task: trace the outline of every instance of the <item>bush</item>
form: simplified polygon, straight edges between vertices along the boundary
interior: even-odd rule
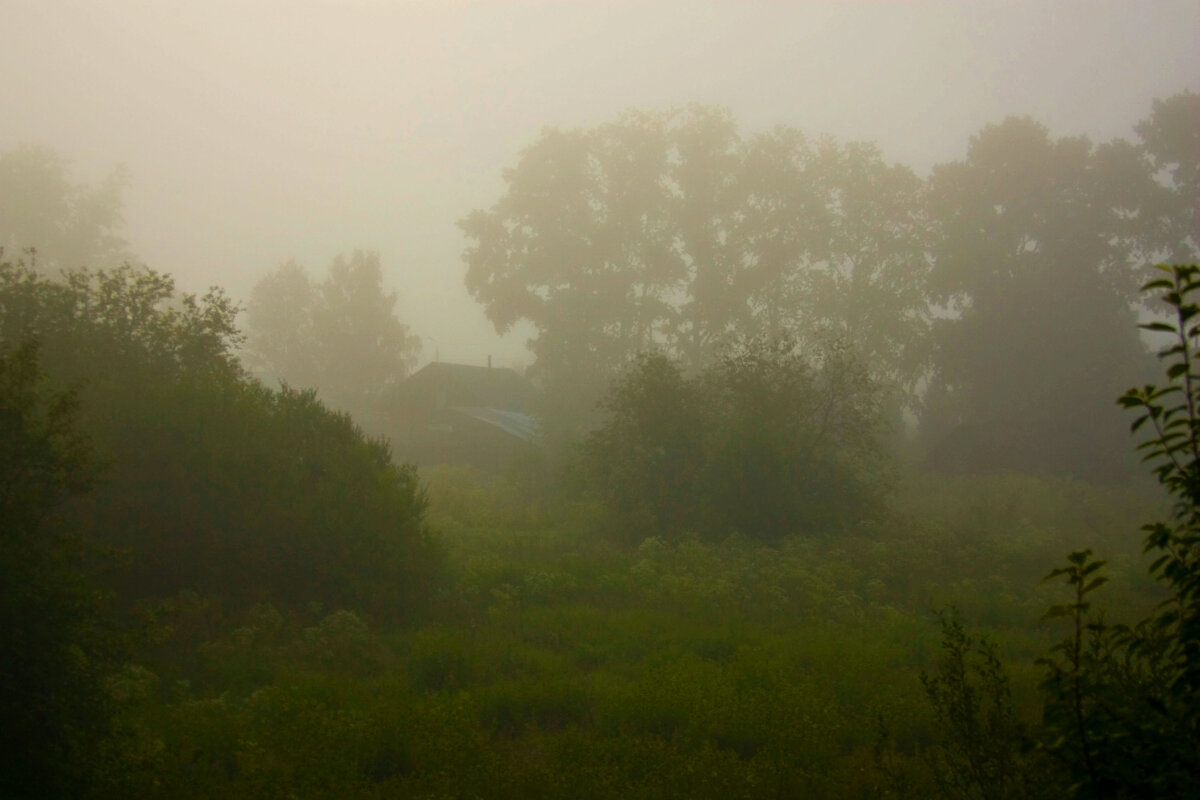
[[[1140,445],[1160,482],[1176,502],[1171,519],[1144,525],[1146,551],[1157,556],[1150,569],[1169,595],[1152,615],[1132,625],[1113,625],[1091,613],[1092,595],[1105,583],[1104,561],[1093,559],[1091,550],[1071,552],[1066,566],[1053,570],[1046,579],[1065,578],[1071,589],[1070,602],[1052,607],[1046,617],[1067,619],[1071,624],[1071,634],[1039,662],[1047,669],[1043,689],[1047,700],[1042,745],[1062,761],[1077,797],[1193,797],[1200,768],[1200,578],[1200,373],[1196,366],[1200,306],[1195,299],[1200,289],[1200,266],[1160,267],[1165,276],[1145,284],[1144,291],[1158,294],[1175,316],[1173,322],[1154,322],[1142,327],[1169,335],[1170,343],[1159,354],[1166,363],[1167,385],[1130,389],[1119,402],[1139,414],[1132,427],[1135,432],[1147,425],[1151,437]]]
[[[94,479],[90,443],[78,429],[76,396],[47,390],[39,365],[36,344],[25,343],[8,352],[0,339],[0,631],[0,797],[80,797],[93,780],[103,741],[110,733],[111,711],[105,687],[106,676],[122,658],[124,649],[108,615],[104,596],[98,593],[88,573],[93,551],[71,531],[56,531],[49,519],[68,498],[88,489]]]
[[[60,282],[38,277],[21,265],[0,264],[0,336],[9,338],[31,330],[43,338],[46,370],[59,383],[80,383],[81,420],[110,464],[104,485],[64,510],[61,527],[129,552],[129,564],[113,584],[129,599],[175,595],[184,588],[220,596],[233,608],[268,602],[296,605],[312,600],[389,617],[409,617],[422,611],[436,582],[442,555],[423,524],[427,504],[414,468],[394,465],[385,442],[368,439],[347,416],[329,411],[309,392],[268,389],[245,377],[234,356],[241,337],[235,325],[236,307],[215,289],[203,298],[177,295],[168,275],[126,267],[112,271],[67,273]]]
[[[587,440],[584,448],[591,484],[601,497],[621,538],[634,542],[656,534],[671,540],[691,531],[718,540],[735,533],[774,543],[793,533],[824,534],[846,529],[876,513],[889,473],[880,440],[885,426],[879,388],[843,344],[836,343],[807,358],[793,341],[753,340],[734,350],[702,374],[688,380],[665,355],[642,355],[612,386],[602,404],[608,420]]]

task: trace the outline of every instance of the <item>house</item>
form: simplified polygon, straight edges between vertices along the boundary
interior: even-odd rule
[[[530,382],[512,369],[433,362],[416,372],[384,397],[382,407],[394,454],[399,459],[425,465],[446,463],[471,464],[487,469],[500,469],[538,446],[539,426],[532,412],[537,392]]]

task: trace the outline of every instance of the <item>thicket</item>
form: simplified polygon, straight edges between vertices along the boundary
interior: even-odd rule
[[[309,392],[269,389],[246,377],[234,354],[240,339],[233,304],[216,290],[201,298],[177,294],[169,276],[128,266],[112,270],[67,272],[61,280],[49,279],[20,264],[0,263],[0,341],[9,347],[24,340],[38,341],[42,367],[55,385],[78,387],[80,427],[91,436],[105,470],[95,489],[63,505],[54,522],[57,529],[124,553],[127,563],[109,581],[125,600],[159,597],[187,589],[216,594],[237,608],[268,601],[292,606],[313,600],[359,608],[381,616],[404,617],[425,603],[435,583],[439,552],[423,523],[425,503],[414,468],[394,464],[385,442],[366,438],[347,415],[330,412]]]
[[[887,427],[883,415],[884,391],[844,344],[837,341],[811,352],[803,352],[795,339],[753,339],[729,350],[708,369],[686,378],[680,365],[663,354],[641,354],[614,383],[601,403],[606,418],[582,445],[588,482],[610,514],[610,529],[633,544],[651,535],[673,540],[692,533],[715,541],[736,534],[773,544],[792,534],[821,535],[844,531],[880,513],[889,475],[889,460],[881,441]]]
[[[1009,680],[994,643],[968,635],[956,614],[944,621],[943,653],[936,674],[921,676],[944,733],[931,753],[942,792],[951,797],[1194,798],[1200,765],[1200,374],[1195,364],[1200,333],[1200,268],[1193,266],[1162,267],[1163,275],[1142,288],[1171,311],[1171,319],[1142,325],[1170,340],[1158,353],[1165,366],[1166,383],[1132,388],[1120,398],[1120,405],[1137,413],[1131,429],[1150,431],[1138,447],[1174,503],[1168,520],[1143,525],[1150,573],[1166,594],[1150,612],[1133,623],[1111,622],[1097,602],[1110,578],[1107,561],[1095,558],[1091,548],[1076,549],[1044,581],[1065,580],[1071,590],[1068,602],[1051,605],[1043,619],[1068,621],[1070,633],[1040,658],[1042,715],[1035,725],[1022,724],[1014,715]]]
[[[120,635],[111,626],[105,597],[91,583],[98,555],[72,531],[54,532],[46,521],[64,501],[89,489],[95,481],[92,448],[78,427],[78,399],[74,393],[50,388],[39,366],[36,344],[26,343],[11,350],[0,349],[0,632],[0,796],[17,798],[81,796],[88,786],[103,743],[110,731],[110,708],[103,680],[130,655]]]

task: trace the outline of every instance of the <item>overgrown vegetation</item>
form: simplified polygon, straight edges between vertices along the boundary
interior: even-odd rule
[[[884,391],[840,341],[806,355],[793,340],[758,339],[730,350],[710,368],[688,380],[666,355],[643,355],[616,381],[601,405],[608,416],[583,446],[588,479],[611,514],[611,528],[634,544],[651,535],[674,539],[690,533],[715,541],[736,534],[776,544],[791,533],[834,534],[870,520],[880,509],[888,473],[888,459],[881,442],[886,426],[882,413]]]
[[[1054,606],[1047,616],[1069,618],[1074,630],[1043,662],[1048,672],[1042,688],[1047,696],[1045,746],[1066,765],[1076,795],[1086,797],[1192,797],[1200,770],[1200,576],[1200,373],[1196,368],[1200,282],[1200,269],[1195,266],[1161,267],[1165,275],[1146,284],[1143,290],[1157,295],[1173,313],[1173,320],[1145,325],[1172,338],[1159,354],[1166,366],[1167,383],[1131,390],[1121,398],[1121,405],[1138,413],[1132,429],[1149,428],[1152,435],[1141,446],[1159,481],[1175,502],[1169,520],[1145,524],[1145,551],[1154,558],[1149,570],[1168,592],[1154,612],[1135,622],[1115,624],[1091,612],[1097,591],[1108,579],[1102,572],[1106,562],[1093,559],[1091,549],[1071,553],[1067,566],[1053,570],[1049,578],[1065,577],[1074,594],[1068,604]]]
[[[1149,253],[1195,250],[1179,221],[1194,172],[1174,135],[1197,97],[1156,105],[1141,146],[1057,140],[1029,120],[1010,120],[973,139],[966,161],[934,171],[931,205],[908,207],[921,183],[868,148],[808,142],[790,130],[741,142],[726,115],[696,108],[572,134],[549,130],[508,177],[509,193],[494,209],[467,217],[469,284],[501,326],[530,317],[554,421],[608,385],[590,434],[570,443],[566,424],[545,462],[566,473],[565,450],[577,455],[572,481],[533,482],[530,469],[502,477],[444,465],[419,473],[310,390],[265,387],[242,368],[236,306],[217,289],[201,297],[177,293],[170,276],[134,266],[48,275],[22,263],[0,262],[0,708],[6,721],[0,793],[14,797],[730,797],[926,798],[1188,797],[1200,768],[1200,409],[1200,267],[1174,266],[1146,286],[1174,316],[1146,327],[1171,340],[1163,352],[1167,381],[1125,394],[1159,486],[1118,480],[1119,468],[1064,478],[1082,458],[1109,459],[1107,444],[1054,461],[1074,440],[1052,424],[1109,403],[1097,365],[1138,373],[1124,267]],[[305,276],[283,268],[265,286],[295,283],[308,317],[257,297],[279,329],[260,339],[260,356],[287,360],[291,322],[307,336],[323,315],[330,340],[381,341],[383,367],[334,379],[352,407],[404,373],[413,342],[393,316],[377,259],[365,253],[337,265],[318,302]],[[1022,421],[1046,452],[996,450],[974,466],[1034,466],[1033,473],[934,473],[906,463],[888,435],[925,380],[922,426],[984,413],[949,440],[972,452]],[[1040,343],[1055,349],[1044,370],[1018,374],[1013,354]],[[1026,328],[1002,312],[1015,299],[1032,299]],[[299,336],[340,369],[342,349]],[[959,316],[932,319],[937,292]],[[638,299],[612,316],[596,300]],[[821,309],[850,284],[852,303]],[[1055,273],[1074,253],[1080,243],[1078,272]],[[906,278],[891,296],[875,291],[897,275]],[[1144,194],[1116,191],[1127,174]],[[1056,338],[1058,313],[1076,339]],[[1089,418],[1074,434],[1108,430]],[[871,339],[856,327],[879,314]],[[1067,551],[1067,564],[1037,581]]]

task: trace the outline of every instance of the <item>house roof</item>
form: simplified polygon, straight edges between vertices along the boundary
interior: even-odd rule
[[[527,413],[531,410],[534,392],[532,385],[522,376],[509,368],[475,366],[442,362],[432,362],[412,375],[406,383],[415,386],[436,376],[455,384],[472,398],[470,403],[457,403],[456,405]]]
[[[433,403],[443,409],[467,416],[523,441],[536,441],[540,434],[539,422],[531,413],[534,406],[535,389],[529,381],[511,369],[475,366],[442,362],[432,362],[416,372],[392,391],[390,402],[398,407],[431,408]]]

